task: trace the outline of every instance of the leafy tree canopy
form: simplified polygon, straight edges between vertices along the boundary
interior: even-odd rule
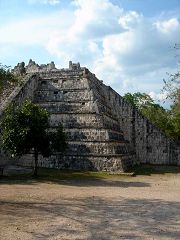
[[[133,94],[129,93],[126,93],[124,96],[125,101],[126,100],[134,106],[138,108],[139,109],[143,110],[146,107],[152,106],[156,107],[160,107],[159,106],[157,103],[156,105],[154,101],[148,94],[144,93],[137,92]]]
[[[9,85],[13,85],[14,83],[18,82],[18,78],[13,75],[10,70],[10,67],[5,65],[2,65],[0,62],[0,93],[1,93],[3,89],[8,87]]]
[[[172,102],[171,108],[170,111],[171,123],[171,127],[169,131],[170,136],[171,136],[177,141],[180,143],[180,71],[179,69],[180,65],[180,61],[178,64],[178,68],[176,72],[172,74],[170,73],[168,73],[168,79],[166,80],[164,80],[164,89],[163,89],[166,93],[167,94],[167,98],[171,100]],[[176,57],[179,57],[180,55],[180,44],[175,44],[174,48],[176,51],[177,52]]]
[[[176,135],[180,133],[179,132],[180,128],[178,124],[179,124],[179,120],[174,118],[173,113],[172,115],[172,110],[167,110],[158,104],[154,103],[156,102],[147,94],[138,92],[133,94],[129,93],[128,93],[124,95],[124,99],[130,103],[134,106],[146,117],[154,124],[162,130],[167,135],[174,138],[176,141],[180,141],[180,135]]]
[[[46,157],[50,155],[54,151],[58,151],[63,152],[66,147],[65,135],[62,127],[60,124],[56,132],[50,132],[48,131],[50,127],[49,122],[49,113],[44,109],[26,100],[21,107],[16,107],[10,106],[7,110],[3,119],[1,123],[3,148],[11,152],[11,154],[17,156],[21,156],[26,153],[33,151],[35,160],[35,175],[37,174],[38,156],[39,153]]]
[[[164,86],[164,91],[166,92],[167,96],[167,98],[174,100],[174,103],[177,99],[178,100],[180,92],[180,62],[178,62],[178,67],[176,72],[174,73],[167,73],[168,77],[169,78],[165,80],[165,79],[163,80],[165,85]],[[175,44],[174,48],[176,51],[177,52],[176,57],[179,57],[180,55],[180,44]]]

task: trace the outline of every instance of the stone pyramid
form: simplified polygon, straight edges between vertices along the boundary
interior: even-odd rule
[[[58,153],[53,153],[52,157],[46,158],[40,157],[38,166],[63,169],[87,170],[110,171],[118,172],[125,171],[134,164],[139,163],[180,165],[180,146],[170,139],[159,129],[155,126],[133,106],[127,102],[115,91],[111,87],[107,86],[86,68],[80,66],[80,64],[69,63],[69,69],[56,69],[54,63],[39,65],[31,60],[26,67],[24,63],[20,63],[13,69],[14,73],[24,76],[24,81],[22,85],[16,88],[6,101],[3,102],[0,107],[0,119],[6,106],[12,102],[16,105],[21,105],[27,98],[45,108],[50,112],[51,127],[51,131],[55,130],[59,123],[62,123],[67,137],[68,144],[68,148],[64,154]],[[32,155],[29,154],[17,160],[18,164],[27,166],[35,164]],[[0,160],[7,164],[8,160],[0,150]]]
[[[117,118],[112,111],[112,107],[110,104],[109,99],[104,88],[108,88],[94,76],[88,69],[80,67],[80,64],[74,64],[70,63],[69,69],[65,69],[48,71],[40,71],[39,74],[40,78],[38,82],[38,86],[35,92],[34,98],[34,102],[50,112],[50,120],[52,129],[57,127],[61,121],[62,124],[67,137],[68,147],[66,151],[63,155],[59,153],[54,153],[50,158],[41,158],[39,162],[41,166],[82,170],[125,171],[132,163],[132,157],[128,150],[127,141],[125,141]]]

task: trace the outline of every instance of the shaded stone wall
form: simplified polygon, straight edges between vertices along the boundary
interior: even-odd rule
[[[154,125],[135,108],[130,104],[123,99],[120,95],[111,88],[99,82],[99,81],[92,73],[90,77],[94,81],[96,85],[99,84],[99,92],[103,95],[102,99],[105,99],[107,105],[104,111],[108,112],[113,116],[118,118],[119,125],[123,132],[124,137],[130,144],[131,149],[135,151],[135,162],[139,163],[162,164],[169,164],[180,165],[180,147],[171,139],[165,136],[163,132]]]
[[[32,74],[26,76],[23,81],[20,85],[21,86],[17,86],[7,99],[2,104],[1,102],[0,109],[0,117],[3,113],[3,112],[7,106],[11,103],[17,106],[21,105],[23,101],[28,100],[28,99],[32,101],[34,100],[34,93],[37,88],[38,84],[39,76],[36,74]]]

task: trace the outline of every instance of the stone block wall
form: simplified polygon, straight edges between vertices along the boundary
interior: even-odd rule
[[[21,105],[23,101],[28,100],[34,101],[34,93],[37,88],[38,84],[38,82],[39,78],[37,74],[33,74],[31,75],[27,75],[24,79],[20,86],[17,86],[7,99],[2,104],[1,102],[0,109],[0,117],[3,113],[3,112],[5,109],[10,103],[16,105],[14,106],[18,106]]]
[[[93,80],[94,84],[98,85],[99,92],[105,95],[100,99],[105,99],[104,101],[108,104],[104,110],[106,112],[112,115],[113,117],[118,118],[119,125],[123,133],[124,138],[130,143],[130,147],[135,153],[135,162],[139,163],[160,164],[165,164],[180,165],[180,147],[173,140],[168,137],[145,117],[135,108],[130,104],[123,99],[120,95],[111,88],[103,84],[92,74],[88,77]]]

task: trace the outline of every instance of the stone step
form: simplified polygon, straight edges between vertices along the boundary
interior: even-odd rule
[[[69,128],[84,127],[105,128],[109,128],[113,130],[120,131],[120,127],[117,121],[111,118],[110,117],[110,116],[103,115],[103,116],[93,113],[88,114],[84,113],[68,114],[63,114],[57,113],[59,114],[51,114],[50,117],[50,126],[56,127],[60,122],[65,128]]]
[[[79,156],[69,155],[54,154],[47,158],[43,158],[41,155],[39,156],[38,165],[40,167],[54,168],[63,169],[75,170],[98,171],[122,172],[127,170],[132,164],[132,156],[130,155],[103,155],[105,156],[99,155],[83,155]],[[32,154],[28,154],[23,156],[23,157],[19,159],[19,164],[26,166],[32,166],[34,162],[34,157]],[[28,160],[31,159],[31,161]]]
[[[42,78],[38,83],[38,89],[41,90],[50,90],[67,89],[78,89],[89,88],[89,86],[87,80],[82,78],[76,78],[58,79],[49,79],[49,80]]]
[[[77,140],[86,141],[120,141],[124,141],[124,137],[123,137],[122,133],[118,132],[115,133],[107,130],[102,129],[81,129],[75,130],[65,129],[66,136],[68,141],[72,141],[74,140],[79,141]]]
[[[40,72],[39,74],[41,78],[45,78],[50,79],[62,77],[68,78],[69,77],[78,77],[83,76],[83,69],[81,69],[77,71],[73,71],[64,69],[65,70],[61,69],[61,71],[57,70],[54,70],[50,72]]]
[[[70,101],[61,101],[53,102],[55,101],[49,102],[43,102],[45,101],[35,102],[35,103],[46,109],[48,111],[53,114],[66,114],[70,113],[71,114],[75,114],[79,113],[86,114],[96,113],[97,111],[102,114],[110,117],[117,121],[118,117],[118,115],[113,113],[111,109],[106,106],[103,105],[98,103],[98,109],[96,103],[97,102],[85,100],[87,101],[76,101],[78,102]]]
[[[40,90],[38,89],[35,93],[35,102],[49,102],[68,101],[89,101],[94,99],[91,91],[90,91],[86,88],[82,89],[72,89],[56,90]]]
[[[128,152],[125,143],[117,143],[99,142],[68,142],[68,146],[67,153],[73,153],[74,155],[93,154],[100,154],[104,155],[111,154],[127,154]]]
[[[82,170],[96,171],[121,172],[126,171],[132,164],[132,158],[130,155],[126,156],[119,156],[121,155],[115,156],[103,156],[93,155],[95,156],[88,155],[84,156],[64,155],[53,155],[47,159],[43,158],[39,159],[39,166],[46,167],[56,168],[61,169]]]
[[[39,103],[39,105],[47,110],[48,112],[57,114],[58,113],[95,113],[96,111],[96,107],[94,103],[95,102],[89,101],[85,101],[87,102],[66,102],[48,103]]]

